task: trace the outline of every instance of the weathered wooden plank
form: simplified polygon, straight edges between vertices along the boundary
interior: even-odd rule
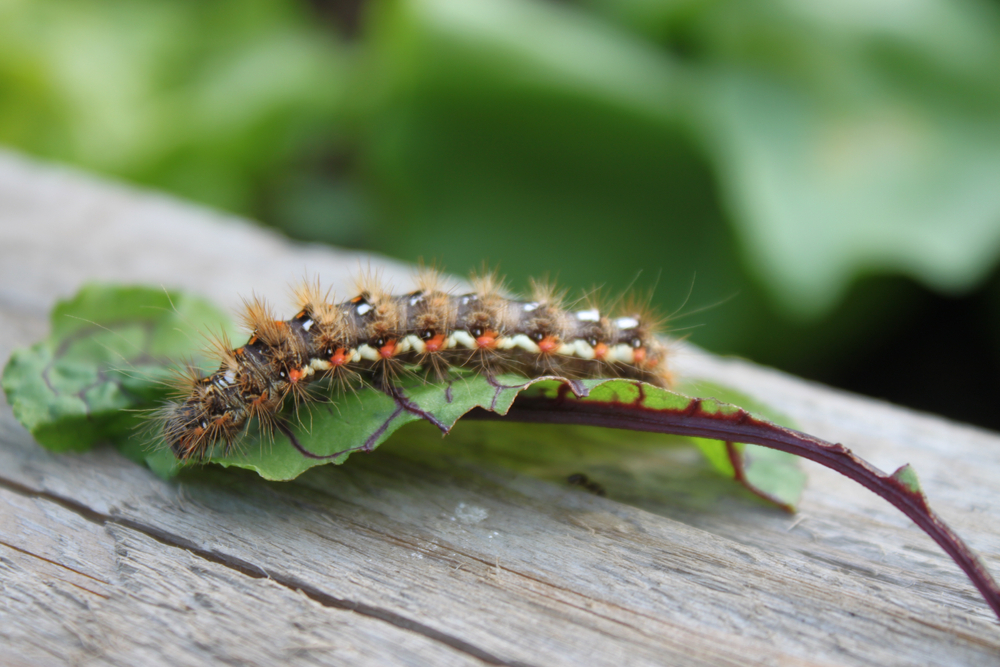
[[[402,435],[368,456],[354,456],[346,466],[315,469],[290,484],[267,483],[243,472],[209,468],[166,483],[106,448],[81,455],[50,455],[34,443],[0,406],[0,550],[4,603],[0,608],[1,659],[30,662],[105,661],[197,664],[218,659],[266,664],[288,660],[361,664],[839,664],[997,664],[1000,633],[989,609],[946,555],[892,507],[836,474],[810,464],[810,485],[795,518],[764,506],[723,480],[715,479],[692,452],[665,449],[662,489],[621,489],[607,500],[514,473],[484,459],[424,455]],[[355,255],[291,244],[259,229],[183,204],[0,154],[0,357],[45,333],[44,315],[57,297],[68,296],[86,279],[186,286],[230,306],[250,290],[280,301],[287,284],[309,269],[342,286],[359,264]],[[686,347],[676,354],[681,373],[734,385],[793,416],[804,430],[847,444],[885,469],[913,462],[935,507],[983,556],[994,571],[1000,570],[999,439],[996,435],[808,384],[740,361],[716,359]],[[390,264],[391,276],[402,284],[407,269]],[[546,430],[531,430],[543,448]]]
[[[327,664],[416,664],[475,665],[481,662],[442,643],[359,614],[326,605],[268,579],[248,576],[239,570],[210,561],[112,521],[99,521],[45,499],[2,490],[0,496],[3,509],[0,555],[8,613],[21,615],[26,623],[4,622],[0,634],[7,648],[20,647],[23,658],[38,663],[64,664],[97,660],[123,664],[203,664],[206,660],[274,665],[296,660]]]

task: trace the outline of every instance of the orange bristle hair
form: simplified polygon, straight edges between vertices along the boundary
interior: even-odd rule
[[[204,377],[195,368],[178,372],[175,384],[180,397],[156,412],[162,438],[180,460],[201,460],[211,455],[217,443],[228,453],[254,419],[268,435],[273,431],[286,398],[290,395],[297,406],[309,400],[312,381],[326,376],[348,389],[366,382],[392,393],[402,373],[423,373],[433,380],[445,379],[451,367],[462,367],[491,376],[510,371],[530,377],[556,375],[571,378],[625,377],[668,387],[673,380],[666,363],[667,348],[655,335],[664,323],[649,307],[649,296],[615,300],[622,306],[603,307],[595,291],[585,297],[580,308],[566,307],[566,293],[547,280],[532,281],[530,300],[510,297],[499,274],[486,270],[472,277],[473,292],[454,295],[435,268],[424,268],[417,274],[415,291],[394,297],[371,272],[358,279],[358,296],[338,304],[315,280],[303,282],[295,291],[300,311],[289,321],[276,320],[265,300],[255,297],[244,301],[243,323],[250,332],[249,341],[235,350],[224,336],[214,340],[211,351],[220,363],[218,370]]]

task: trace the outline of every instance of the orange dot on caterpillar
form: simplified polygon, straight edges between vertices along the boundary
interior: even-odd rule
[[[534,281],[528,298],[511,297],[493,272],[473,277],[474,291],[456,295],[443,288],[438,273],[426,270],[417,276],[415,291],[394,296],[370,276],[358,281],[358,295],[338,304],[313,281],[296,288],[300,307],[291,320],[276,320],[263,299],[244,300],[243,323],[251,333],[248,342],[234,350],[226,340],[214,341],[213,350],[221,366],[206,377],[187,372],[178,386],[179,399],[165,404],[157,413],[163,440],[180,460],[204,460],[218,443],[228,452],[254,418],[270,434],[288,395],[298,404],[309,400],[308,385],[316,379],[331,378],[348,386],[367,383],[398,398],[397,381],[403,371],[422,372],[434,379],[443,379],[451,368],[468,369],[491,377],[508,371],[530,378],[551,375],[573,378],[625,377],[666,387],[670,385],[666,348],[655,336],[661,322],[645,304],[633,298],[625,307],[605,308],[589,300],[581,310],[567,308],[564,293],[547,283]]]

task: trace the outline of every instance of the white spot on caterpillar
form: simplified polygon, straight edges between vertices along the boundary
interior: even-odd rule
[[[475,339],[468,332],[459,330],[452,333],[448,338],[449,347],[461,346],[470,349],[475,349],[477,346]]]
[[[356,307],[356,312],[358,316],[363,316],[372,310],[372,306],[367,303],[363,302]]]
[[[590,360],[595,358],[594,348],[586,341],[582,339],[577,339],[574,344],[576,355],[580,358],[586,360]]]
[[[408,302],[409,307],[415,306],[419,303],[421,303],[424,299],[422,295],[418,295],[410,298]]]
[[[636,318],[632,317],[623,317],[615,320],[615,324],[618,328],[627,330],[628,329],[633,329],[639,326],[639,322]]]
[[[538,308],[539,304],[536,302],[531,302],[523,305],[523,311],[528,312],[532,312]]]
[[[327,361],[323,359],[315,358],[310,361],[309,367],[315,370],[325,371],[331,369],[331,364]]]
[[[314,325],[314,321],[312,319],[308,319],[302,323],[302,327],[304,331],[309,332],[313,325]]]
[[[400,342],[400,347],[405,347],[405,351],[409,351],[411,350],[419,354],[423,354],[425,351],[425,343],[416,335],[411,334],[404,337]]]
[[[357,350],[360,358],[370,361],[377,361],[381,359],[381,356],[379,350],[363,343]]]
[[[600,322],[600,312],[596,309],[585,310],[576,312],[575,316],[578,321],[591,322]]]
[[[404,354],[410,351],[411,347],[408,339],[412,336],[408,336],[403,338],[396,341],[396,344],[394,354]]]
[[[349,360],[351,363],[355,363],[361,360],[362,358],[361,352],[357,349],[353,349],[348,351]]]
[[[234,370],[227,370],[224,376],[225,379],[228,384],[233,384],[236,378]]]
[[[540,349],[537,344],[526,335],[524,334],[517,334],[509,339],[512,343],[510,347],[518,347],[530,353],[534,353],[535,354],[540,353]]]
[[[612,347],[609,352],[608,357],[609,361],[617,362],[627,364],[634,364],[634,351],[632,347],[626,344],[620,344]]]

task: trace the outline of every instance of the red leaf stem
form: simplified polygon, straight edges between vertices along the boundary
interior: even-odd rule
[[[758,419],[741,409],[728,413],[704,411],[701,399],[695,399],[683,410],[645,408],[640,401],[629,403],[572,399],[563,392],[558,398],[519,397],[504,417],[480,409],[468,416],[481,419],[505,419],[522,422],[590,425],[611,428],[682,435],[758,445],[790,453],[819,463],[840,473],[864,486],[902,511],[933,539],[964,571],[1000,620],[1000,588],[980,560],[957,534],[932,510],[923,494],[910,488],[892,475],[884,473],[840,444],[828,442],[807,434]]]

